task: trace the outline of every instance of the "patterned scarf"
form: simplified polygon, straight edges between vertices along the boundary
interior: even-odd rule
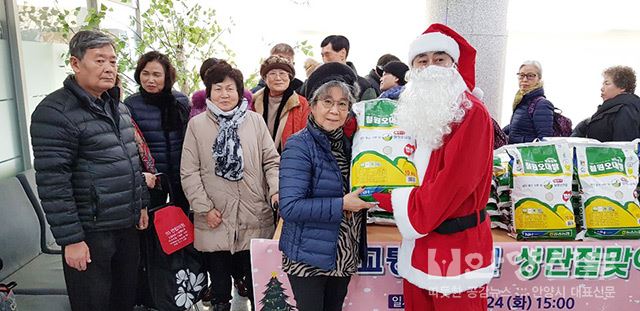
[[[525,90],[519,89],[515,96],[513,103],[513,111],[515,111],[517,106],[525,95],[535,90],[539,89],[543,87],[543,83],[544,82],[540,81],[538,83],[531,88]]]
[[[243,177],[243,154],[239,136],[237,132],[238,128],[245,118],[248,105],[246,98],[235,108],[231,111],[225,112],[221,110],[213,103],[208,99],[205,100],[208,108],[214,115],[218,121],[220,126],[218,135],[213,146],[213,158],[215,162],[215,174],[230,181],[240,181]]]
[[[147,144],[141,131],[136,123],[132,118],[131,120],[135,130],[134,135],[135,140],[138,150],[141,161],[143,172],[147,172],[149,173],[156,174],[157,170],[155,166],[155,161],[151,154],[150,150]]]
[[[348,193],[349,181],[349,175],[350,159],[348,159],[344,149],[344,132],[342,127],[339,128],[332,131],[327,131],[325,130],[317,124],[312,114],[309,114],[308,120],[311,125],[315,128],[319,129],[329,140],[331,147],[331,151],[337,161],[338,166],[340,170],[343,181],[343,189],[344,193]]]
[[[396,100],[398,100],[401,93],[404,89],[404,86],[397,85],[383,92],[382,93],[378,98],[386,98]]]

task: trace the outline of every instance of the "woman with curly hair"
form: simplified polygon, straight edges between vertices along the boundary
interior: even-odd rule
[[[597,110],[583,126],[583,132],[585,137],[590,138],[594,138],[602,142],[613,141],[630,141],[636,138],[640,137],[640,98],[634,94],[636,85],[636,75],[632,68],[625,66],[615,66],[606,69],[603,73],[604,80],[601,89],[601,96],[604,102],[599,106]]]

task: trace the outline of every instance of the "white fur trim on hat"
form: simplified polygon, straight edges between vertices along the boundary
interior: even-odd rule
[[[408,58],[408,64],[412,64],[415,57],[420,54],[430,52],[436,52],[443,51],[453,58],[454,62],[457,63],[460,55],[460,52],[458,44],[454,39],[440,32],[432,32],[423,34],[418,37],[410,44]]]

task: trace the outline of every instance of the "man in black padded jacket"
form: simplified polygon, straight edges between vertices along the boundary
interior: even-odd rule
[[[48,95],[37,107],[32,115],[31,132],[38,190],[42,204],[56,242],[63,247],[63,269],[72,310],[132,310],[136,291],[135,277],[139,259],[139,239],[135,230],[147,228],[148,219],[145,208],[148,195],[141,169],[130,115],[126,107],[120,103],[119,88],[115,87],[117,66],[114,42],[105,34],[95,31],[80,31],[69,42],[70,64],[74,73],[66,78],[61,88]]]

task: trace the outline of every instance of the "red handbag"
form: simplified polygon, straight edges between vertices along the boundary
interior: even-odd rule
[[[148,290],[156,310],[181,311],[189,309],[200,300],[207,288],[208,280],[203,258],[201,253],[193,247],[194,235],[194,227],[186,211],[172,203],[175,197],[169,179],[161,173],[156,175],[160,178],[160,190],[169,192],[169,202],[149,208],[150,231],[143,235],[144,240],[141,246],[141,250],[145,270],[143,274],[148,284]]]
[[[157,236],[163,250],[168,256],[194,242],[194,228],[191,222],[180,207],[174,206],[167,206],[154,212],[154,225]]]

